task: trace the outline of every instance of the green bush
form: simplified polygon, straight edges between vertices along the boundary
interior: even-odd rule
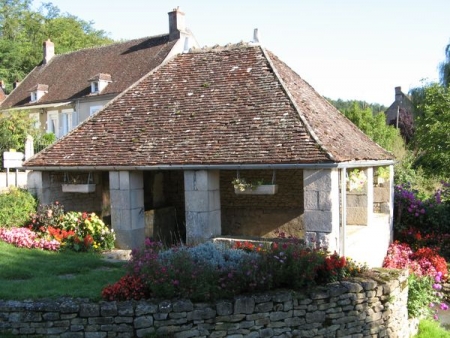
[[[31,214],[35,211],[37,202],[35,198],[27,191],[22,189],[12,188],[7,192],[0,195],[0,227],[4,227],[8,228],[13,227],[18,227],[26,225],[29,221]]]
[[[429,318],[433,316],[436,310],[429,304],[439,304],[441,300],[433,286],[434,280],[429,276],[418,277],[414,274],[410,274],[408,281],[409,288],[408,297],[408,301],[407,305],[408,309],[408,314],[410,318]]]

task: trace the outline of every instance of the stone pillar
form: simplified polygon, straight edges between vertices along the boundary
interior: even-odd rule
[[[120,249],[132,249],[140,247],[144,244],[145,236],[144,194],[143,175],[143,171],[112,171],[109,173],[110,183],[111,219],[112,227],[116,234],[116,247]]]
[[[52,198],[51,189],[51,181],[50,172],[46,171],[29,171],[27,175],[27,187],[28,191],[38,199],[40,204],[49,204],[53,202]]]
[[[221,216],[220,193],[220,172],[217,170],[201,170],[197,171],[184,171],[185,197],[186,231],[186,244],[193,245],[206,241],[211,238],[221,234]]]
[[[303,174],[304,196],[304,211],[303,220],[305,228],[305,239],[308,245],[319,247],[326,247],[330,252],[339,251],[339,178],[337,169],[318,169],[316,170],[304,170]]]

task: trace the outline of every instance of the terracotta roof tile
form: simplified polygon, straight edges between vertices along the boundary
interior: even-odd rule
[[[204,51],[179,55],[171,61],[155,70],[65,137],[27,162],[26,167],[53,166],[71,167],[76,166],[132,166],[222,164],[272,164],[323,163],[354,159],[367,150],[367,159],[386,159],[390,156],[366,137],[296,74],[274,56],[259,47],[241,47],[215,51]],[[346,136],[348,132],[358,135]],[[348,148],[361,148],[354,151]]]
[[[56,55],[46,65],[41,64],[34,69],[7,98],[1,105],[2,109],[20,106],[32,106],[30,102],[29,89],[35,87],[38,83],[48,85],[48,93],[40,100],[38,104],[59,102],[83,97],[90,95],[90,85],[88,80],[99,74],[109,74],[113,81],[103,90],[101,94],[118,94],[156,67],[166,58],[176,41],[169,41],[169,35],[160,35],[162,36],[149,37],[93,48],[85,49],[66,54]]]

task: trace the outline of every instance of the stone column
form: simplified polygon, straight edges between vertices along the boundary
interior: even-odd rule
[[[220,193],[220,171],[216,170],[201,170],[197,171],[184,171],[185,197],[186,231],[186,244],[193,245],[206,241],[211,238],[221,234],[221,216]]]
[[[109,171],[110,185],[111,217],[112,227],[116,234],[116,247],[120,249],[132,249],[140,247],[144,244],[145,236],[144,198],[143,171]]]
[[[53,202],[51,192],[51,183],[50,172],[46,171],[29,171],[27,175],[27,188],[30,193],[37,197],[40,204],[49,204]]]
[[[308,245],[319,247],[326,247],[330,252],[339,251],[339,178],[337,169],[318,169],[316,170],[304,170],[303,174],[304,196],[304,213],[303,218],[305,229],[305,239]]]

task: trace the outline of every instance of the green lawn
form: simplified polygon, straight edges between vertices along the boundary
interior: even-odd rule
[[[413,338],[450,338],[450,332],[446,331],[438,322],[431,320],[422,320],[419,325],[419,333]]]
[[[6,300],[10,299],[21,300],[28,299],[55,298],[66,296],[88,298],[92,300],[101,300],[101,292],[104,287],[117,281],[125,274],[125,264],[105,261],[99,254],[67,252],[55,252],[32,249],[17,248],[0,240],[0,299]]]

